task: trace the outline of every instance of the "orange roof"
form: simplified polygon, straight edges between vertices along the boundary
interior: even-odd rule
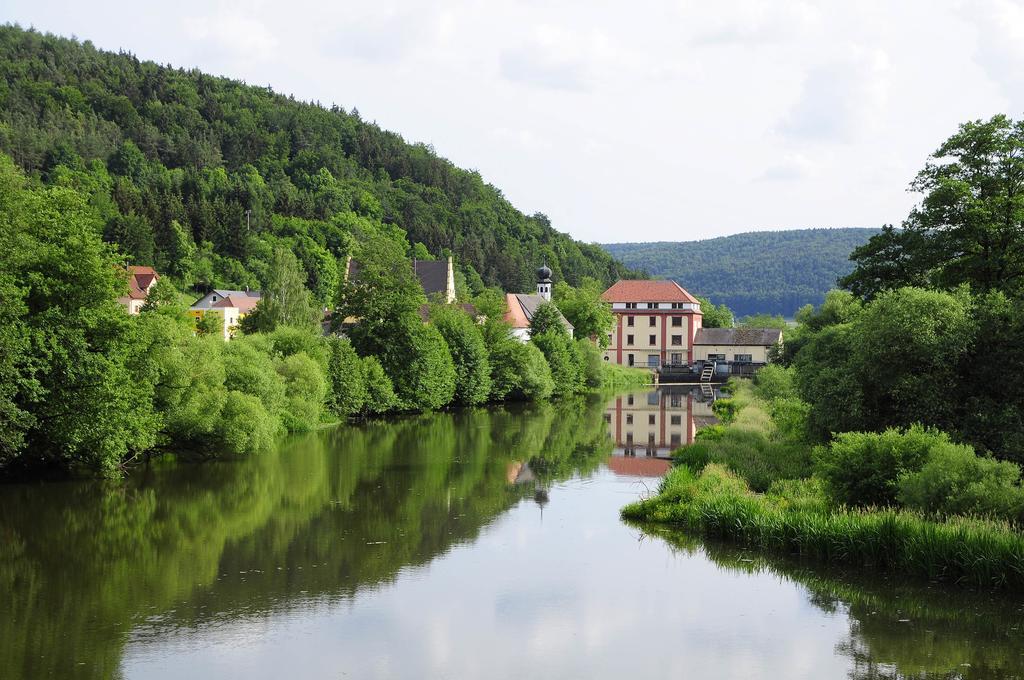
[[[671,462],[667,460],[649,457],[634,457],[612,456],[606,462],[607,467],[614,473],[621,476],[660,477],[665,475],[671,467]]]
[[[699,303],[698,300],[675,282],[667,280],[620,280],[614,284],[603,293],[602,299],[608,302],[670,302]]]
[[[255,297],[231,295],[223,299],[212,305],[213,308],[237,308],[239,311],[247,313],[253,309],[259,303],[260,299]]]
[[[530,322],[526,315],[525,311],[519,301],[517,294],[511,293],[506,293],[506,304],[508,310],[504,317],[504,321],[508,323],[512,328],[529,328]]]

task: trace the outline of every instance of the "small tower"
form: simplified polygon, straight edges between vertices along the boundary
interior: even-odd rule
[[[538,280],[537,285],[537,294],[539,295],[547,301],[551,301],[552,271],[545,263],[542,267],[537,270],[537,276]]]

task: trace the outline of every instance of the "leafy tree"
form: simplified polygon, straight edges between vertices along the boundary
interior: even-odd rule
[[[568,338],[568,333],[563,323],[561,315],[556,305],[549,302],[545,302],[538,306],[530,322],[531,337],[548,333],[552,333],[562,335]]]
[[[361,358],[360,365],[363,379],[367,392],[367,397],[364,408],[365,412],[373,415],[389,412],[398,404],[398,398],[394,391],[392,382],[375,356]]]
[[[491,399],[495,401],[516,400],[540,400],[548,398],[553,392],[555,387],[551,370],[543,354],[537,346],[531,343],[522,343],[507,336],[490,346],[491,376],[492,380]]]
[[[740,320],[739,327],[744,328],[775,328],[783,330],[787,330],[788,326],[786,321],[782,316],[765,314],[755,314],[744,318]]]
[[[195,322],[196,333],[201,336],[210,336],[222,338],[224,329],[224,318],[222,313],[218,310],[206,310],[203,315],[197,318]]]
[[[583,391],[585,384],[585,376],[583,362],[577,347],[565,333],[549,330],[532,336],[530,341],[539,348],[544,356],[550,368],[554,385],[554,394],[559,397]]]
[[[731,328],[734,324],[734,316],[731,310],[724,304],[715,305],[709,298],[701,296],[696,296],[699,301],[702,314],[702,326],[706,328]]]
[[[278,362],[276,368],[278,373],[284,379],[286,400],[283,415],[283,421],[289,432],[313,430],[319,423],[321,411],[328,389],[320,364],[303,352],[285,357]]]
[[[152,408],[152,387],[137,379],[140,338],[134,321],[115,302],[126,286],[117,272],[118,256],[100,241],[98,219],[84,197],[69,188],[31,189],[7,157],[0,157],[0,285],[7,294],[0,301],[0,316],[6,323],[0,340],[13,354],[0,362],[6,385],[0,392],[0,411],[12,417],[0,427],[1,450],[7,457],[28,464],[51,464],[64,467],[81,465],[113,475],[125,459],[154,445],[158,419]]]
[[[966,283],[980,291],[1001,290],[1016,296],[1024,291],[1024,121],[1014,121],[1000,114],[988,120],[965,123],[930,158],[910,188],[924,195],[921,204],[914,209],[904,223],[902,231],[887,228],[851,256],[858,267],[842,283],[867,298],[882,290],[926,283],[948,290]]]
[[[333,337],[329,339],[330,353],[328,372],[330,383],[330,396],[328,400],[333,411],[337,414],[344,417],[361,413],[369,397],[361,361],[348,339]]]
[[[608,336],[614,324],[614,318],[609,304],[601,298],[604,288],[600,282],[590,277],[585,277],[577,289],[562,280],[556,283],[553,290],[553,298],[556,305],[565,317],[574,327],[575,336],[583,338],[595,338],[604,348],[608,343]]]
[[[280,325],[302,328],[312,328],[319,322],[322,315],[305,285],[306,276],[298,259],[292,252],[282,247],[278,247],[274,251],[261,299],[253,313],[246,315],[242,322],[243,332],[269,332]]]
[[[507,312],[507,302],[505,294],[498,289],[488,288],[483,290],[471,301],[477,310],[478,314],[489,320],[496,321],[501,321]]]
[[[486,347],[479,327],[461,308],[444,305],[434,305],[431,310],[431,321],[448,345],[455,368],[456,379],[455,402],[464,405],[477,405],[486,401],[491,390],[490,364]]]

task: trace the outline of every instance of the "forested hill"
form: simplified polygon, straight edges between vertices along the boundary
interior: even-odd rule
[[[754,232],[698,241],[606,244],[604,248],[629,267],[645,269],[650,275],[674,279],[693,293],[707,296],[717,303],[725,303],[739,316],[761,313],[779,314],[790,317],[805,303],[820,304],[828,290],[835,287],[837,279],[853,270],[853,265],[848,258],[854,248],[865,243],[879,229],[861,228],[839,228]]]
[[[314,293],[325,302],[337,273],[337,261],[348,252],[352,235],[359,227],[401,227],[418,256],[453,253],[471,289],[496,284],[511,290],[532,289],[536,267],[545,259],[557,277],[575,284],[586,275],[608,283],[627,272],[598,246],[579,243],[554,229],[543,214],[523,215],[475,172],[459,169],[423,144],[413,144],[360,118],[357,111],[300,102],[264,87],[141,61],[131,54],[103,52],[90,44],[2,25],[0,29],[0,148],[30,175],[49,183],[65,183],[90,192],[105,221],[104,236],[119,245],[131,263],[153,265],[188,285],[259,286],[274,245],[286,244],[301,258]]]

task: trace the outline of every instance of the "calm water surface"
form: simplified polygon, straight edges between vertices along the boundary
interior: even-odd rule
[[[341,428],[291,440],[274,454],[200,465],[168,462],[152,465],[123,484],[75,483],[0,486],[0,678],[901,678],[1024,678],[1024,615],[1021,598],[886,581],[761,556],[619,521],[619,507],[654,489],[667,464],[657,458],[711,419],[709,404],[700,393],[665,391],[531,408],[467,411]]]

